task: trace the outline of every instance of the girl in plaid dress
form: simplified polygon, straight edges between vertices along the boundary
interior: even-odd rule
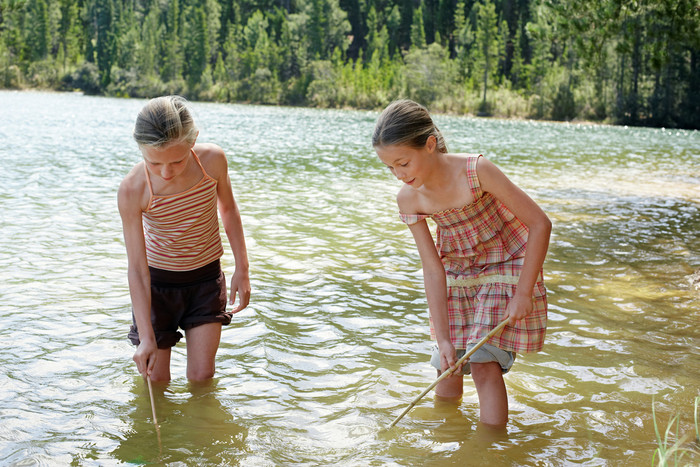
[[[431,336],[438,343],[432,361],[439,374],[454,366],[459,357],[504,319],[510,320],[504,330],[475,352],[461,370],[441,381],[436,388],[436,395],[441,398],[459,400],[463,392],[463,374],[471,374],[478,393],[481,423],[493,426],[505,426],[508,419],[508,401],[503,376],[512,366],[516,352],[535,352],[541,350],[545,336],[547,312],[546,292],[542,278],[542,268],[549,242],[551,222],[539,206],[524,192],[515,185],[491,162],[480,155],[452,154],[448,152],[442,136],[424,107],[410,100],[400,100],[389,105],[378,118],[373,137],[373,145],[379,158],[403,184],[397,196],[400,218],[407,224],[414,238],[422,262],[425,287],[430,314]],[[438,225],[435,241],[426,222],[429,217]]]

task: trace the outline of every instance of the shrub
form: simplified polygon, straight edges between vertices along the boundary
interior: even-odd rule
[[[312,79],[308,86],[306,96],[309,103],[318,107],[336,107],[338,103],[338,90],[335,73],[331,62],[326,60],[317,60],[311,63],[312,75]]]
[[[58,87],[61,82],[58,69],[54,60],[49,58],[44,60],[31,62],[27,70],[26,77],[28,85],[35,88],[46,89],[50,89]]]
[[[567,121],[572,119],[577,115],[573,92],[572,94],[571,87],[564,83],[561,83],[553,100],[552,118],[555,120],[562,120]]]
[[[94,95],[101,94],[100,74],[96,64],[85,61],[77,70],[70,75],[64,76],[64,84],[70,88],[80,90],[89,95]]]
[[[445,49],[437,43],[432,43],[428,47],[411,49],[405,56],[405,70],[407,93],[408,97],[425,105],[430,105],[441,95],[450,94],[456,74],[454,65],[447,58]]]

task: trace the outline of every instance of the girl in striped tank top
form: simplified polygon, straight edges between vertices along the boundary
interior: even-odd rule
[[[510,321],[501,333],[475,352],[463,367],[439,383],[436,388],[436,397],[459,401],[463,392],[463,374],[471,374],[478,393],[481,423],[490,426],[504,427],[508,419],[508,401],[503,376],[512,366],[516,352],[534,352],[542,349],[546,328],[547,309],[546,292],[542,278],[542,268],[549,242],[551,222],[539,206],[526,194],[509,180],[493,163],[478,155],[448,153],[442,136],[424,107],[409,100],[392,102],[379,117],[373,136],[373,144],[379,158],[403,184],[397,196],[400,218],[409,226],[421,259],[430,318],[431,336],[438,343],[431,362],[440,374],[453,366],[464,353],[506,318]],[[430,217],[437,225],[435,241],[426,222]]]
[[[128,338],[138,347],[133,357],[139,372],[155,381],[169,381],[171,349],[182,336],[178,329],[184,330],[187,344],[187,378],[194,381],[212,379],[215,369],[215,356],[219,345],[222,325],[231,323],[231,315],[248,306],[250,294],[249,268],[241,218],[234,198],[228,173],[228,161],[222,149],[215,144],[195,144],[198,132],[184,98],[177,96],[165,96],[150,100],[140,112],[135,123],[134,136],[144,159],[130,171],[119,187],[118,200],[128,260],[128,279],[132,304],[133,324]],[[233,305],[238,295],[238,305],[230,312],[226,312],[227,294],[226,285],[219,261],[223,253],[219,224],[219,214],[235,260],[235,271],[232,277],[229,303]]]

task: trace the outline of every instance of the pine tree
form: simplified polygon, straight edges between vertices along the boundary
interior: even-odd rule
[[[217,52],[220,46],[219,37],[221,26],[221,16],[222,8],[219,0],[206,0],[204,4],[204,11],[206,12],[207,30],[207,47],[209,51],[208,63],[213,64],[217,58]]]
[[[475,5],[476,10],[477,24],[475,35],[475,69],[480,71],[483,96],[481,107],[482,112],[488,112],[487,103],[487,92],[490,83],[495,79],[500,51],[500,44],[498,32],[498,23],[494,5],[491,0],[482,0],[482,2]]]
[[[206,15],[202,6],[189,7],[188,21],[186,23],[185,35],[186,39],[185,51],[186,59],[185,66],[187,83],[190,90],[193,90],[200,82],[203,74],[208,62],[209,53],[208,41],[207,20]]]
[[[402,45],[401,40],[401,14],[398,5],[395,5],[386,11],[385,26],[389,35],[388,47],[390,55],[393,57],[397,51],[399,51]]]
[[[157,64],[159,36],[159,13],[157,9],[152,7],[144,19],[140,29],[140,41],[139,45],[135,51],[134,64],[140,76],[148,78],[154,77],[158,68]]]
[[[26,55],[30,61],[36,61],[45,59],[48,55],[50,43],[48,7],[45,0],[30,0],[27,5],[27,11],[25,37],[24,43],[27,50]]]
[[[398,25],[398,46],[402,49],[409,49],[411,42],[411,27],[414,13],[413,12],[414,8],[413,4],[413,0],[398,0],[398,10],[400,14],[400,22]]]
[[[180,28],[180,6],[178,0],[169,0],[166,14],[165,29],[164,49],[162,53],[163,61],[163,65],[160,73],[163,80],[167,82],[171,82],[181,77],[183,64],[181,52],[182,46],[180,36],[181,29]]]
[[[79,16],[80,12],[78,4],[69,0],[63,0],[61,3],[61,20],[59,30],[59,35],[64,51],[64,67],[67,64],[77,64],[82,54],[81,40],[82,30]]]
[[[113,15],[114,11],[113,4],[113,0],[95,0],[92,12],[92,19],[95,25],[96,43],[95,49],[96,61],[100,75],[101,84],[104,88],[111,83],[111,69],[115,59],[115,38],[113,28]]]
[[[527,67],[526,75],[530,89],[537,97],[537,106],[535,115],[541,118],[545,117],[544,80],[548,69],[552,66],[553,58],[551,51],[553,30],[552,29],[553,19],[550,11],[542,0],[533,6],[532,21],[526,25],[526,31],[532,46],[530,63]]]
[[[414,10],[413,15],[411,27],[411,46],[419,48],[424,48],[426,45],[426,39],[423,18],[423,2],[421,1],[420,5]]]
[[[471,50],[474,40],[471,24],[465,17],[465,5],[463,0],[459,0],[455,9],[455,16],[454,20],[455,28],[453,36],[454,49],[457,62],[457,68],[460,75],[463,79],[467,78],[471,72],[470,68]]]

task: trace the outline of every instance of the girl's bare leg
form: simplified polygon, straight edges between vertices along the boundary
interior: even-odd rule
[[[463,391],[463,375],[454,375],[454,374],[445,378],[445,379],[438,383],[435,390],[436,396],[444,400],[452,400],[457,401],[462,397]],[[441,375],[441,371],[437,371],[438,377]]]
[[[496,427],[506,426],[508,419],[508,404],[507,393],[500,364],[496,362],[488,362],[486,363],[471,363],[471,373],[476,387],[479,400],[480,412],[480,421],[485,424]]]
[[[187,348],[187,378],[192,381],[204,381],[213,378],[215,371],[215,357],[219,346],[222,326],[221,323],[209,323],[189,329],[185,331]]]
[[[170,368],[171,348],[165,349],[158,349],[155,365],[150,376],[151,381],[156,382],[168,382],[171,378]]]

